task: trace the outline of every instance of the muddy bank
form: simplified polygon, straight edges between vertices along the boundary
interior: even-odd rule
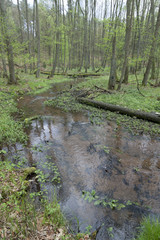
[[[19,108],[23,109],[27,118],[36,115],[41,115],[41,119],[33,120],[27,131],[29,138],[28,143],[26,148],[18,144],[9,148],[10,156],[15,162],[20,161],[23,156],[24,165],[35,166],[49,176],[45,183],[41,188],[46,188],[49,199],[52,199],[55,191],[57,192],[61,207],[71,225],[71,229],[75,231],[84,231],[88,224],[92,226],[92,231],[99,229],[96,240],[118,239],[116,240],[132,239],[143,215],[160,213],[160,190],[159,186],[160,178],[160,140],[152,138],[148,135],[134,136],[130,134],[123,128],[111,122],[107,122],[100,126],[90,124],[87,116],[82,113],[65,113],[60,110],[43,105],[46,99],[56,97],[57,91],[61,91],[61,87],[57,85],[51,90],[38,96],[26,96],[19,101]],[[82,191],[90,191],[95,190],[98,196],[119,201],[124,204],[130,199],[131,204],[120,210],[104,207],[101,205],[95,206],[93,202],[89,203],[82,198]],[[60,182],[53,181],[53,165],[57,167],[60,174]],[[112,233],[108,230],[112,226]]]

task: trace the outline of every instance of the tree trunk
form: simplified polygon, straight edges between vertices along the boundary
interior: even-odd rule
[[[157,19],[156,25],[153,37],[152,46],[150,52],[149,58],[146,69],[142,83],[143,86],[146,86],[147,84],[147,80],[148,82],[149,75],[152,65],[154,58],[154,54],[156,46],[156,43],[159,35],[160,21],[160,3],[159,5],[159,9]]]
[[[20,9],[19,2],[19,0],[17,0],[17,6],[18,12],[19,22],[21,37],[21,44],[23,44],[24,40],[23,32],[22,27],[22,21]],[[25,59],[24,61],[24,65],[25,73],[27,73],[27,67],[25,63]],[[24,53],[25,55],[25,50]]]
[[[17,83],[15,75],[14,61],[13,54],[13,49],[11,44],[11,40],[9,39],[10,38],[6,39],[7,52],[8,58],[9,72],[9,76],[10,74],[8,84],[15,84]]]
[[[9,75],[8,84],[15,84],[17,83],[15,75],[14,62],[13,54],[13,50],[12,46],[11,39],[8,33],[8,24],[6,12],[5,7],[5,2],[6,1],[2,0],[0,2],[0,7],[1,17],[0,21],[1,23],[1,29],[4,41],[6,45],[7,54],[8,58],[9,71]]]
[[[115,89],[116,81],[116,32],[115,30],[114,36],[112,40],[112,54],[111,63],[110,74],[108,86],[108,89],[111,90]]]
[[[77,98],[77,100],[81,103],[82,103],[96,107],[111,111],[121,113],[119,114],[124,114],[132,117],[136,117],[142,119],[157,123],[160,123],[160,117],[159,115],[150,113],[144,112],[137,110],[128,109],[128,108],[116,105],[100,102],[84,98]]]
[[[29,23],[28,8],[28,4],[27,0],[25,0],[25,4],[26,16],[27,32],[28,47],[29,60],[31,61],[31,47],[30,38]],[[30,61],[30,73],[32,70],[32,65]]]
[[[122,82],[124,81],[124,79],[126,68],[128,64],[128,60],[130,45],[131,30],[132,24],[132,11],[131,9],[133,8],[134,0],[127,0],[127,11],[126,22],[126,26],[125,43],[125,53],[123,65],[121,73],[121,76],[119,84],[117,90],[120,90]]]
[[[52,70],[50,76],[51,77],[53,77],[57,66],[57,63],[59,55],[59,28],[58,30],[59,26],[59,6],[57,1],[59,0],[55,0],[56,16],[56,29],[57,27],[56,34],[56,45],[55,54],[53,54],[53,65]]]
[[[3,78],[8,78],[7,67],[6,66],[5,53],[3,47],[3,45],[0,46],[1,54],[3,69]]]
[[[35,0],[36,14],[36,32],[37,48],[37,66],[36,77],[39,78],[40,74],[40,33],[39,18],[39,12],[37,0]]]
[[[85,9],[84,24],[84,54],[83,52],[84,56],[84,63],[85,73],[87,73],[88,65],[88,50],[87,48],[88,44],[87,46],[88,34],[88,0],[85,0]]]

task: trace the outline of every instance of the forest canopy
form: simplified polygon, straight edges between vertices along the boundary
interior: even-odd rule
[[[159,85],[159,67],[160,61],[159,56],[160,47],[159,49],[160,5],[157,0],[126,0],[104,0],[100,1],[94,0],[53,0],[44,0],[38,1],[18,0],[13,2],[8,0],[1,0],[0,5],[1,18],[0,31],[0,53],[1,63],[0,65],[1,75],[8,78],[8,83],[17,83],[17,79],[15,71],[22,71],[36,74],[38,78],[41,71],[49,71],[49,77],[53,77],[56,71],[64,73],[70,70],[81,71],[102,71],[107,67],[110,75],[108,89],[114,89],[118,80],[118,90],[123,82],[128,84],[128,76],[130,73],[135,74],[143,70],[143,74],[142,85],[146,86],[150,78],[155,81],[155,85]],[[116,76],[119,71],[119,78]]]

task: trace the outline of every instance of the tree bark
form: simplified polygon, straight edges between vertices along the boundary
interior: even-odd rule
[[[8,58],[9,71],[9,75],[8,84],[15,84],[17,83],[15,75],[14,62],[13,54],[13,50],[11,40],[10,34],[9,36],[8,31],[8,24],[6,12],[5,7],[5,1],[3,0],[0,1],[0,5],[1,19],[0,18],[1,25],[1,29],[4,41],[6,45],[7,54]]]
[[[27,32],[28,47],[29,61],[31,58],[31,50],[30,35],[29,23],[28,8],[28,4],[27,0],[25,0],[25,4],[26,16]],[[30,73],[32,70],[32,65],[30,61]]]
[[[88,24],[88,0],[85,0],[85,9],[84,24],[84,63],[85,73],[87,73],[88,65],[88,50],[87,48],[88,44],[87,46],[88,34],[88,26],[87,28]]]
[[[18,10],[19,24],[21,36],[21,44],[23,44],[24,40],[23,32],[22,27],[22,21],[20,9],[19,2],[19,0],[17,0],[17,8]],[[24,62],[25,73],[27,73],[27,67],[25,63],[25,59]],[[25,50],[24,53],[25,55]]]
[[[124,81],[124,79],[126,68],[128,64],[128,60],[130,44],[131,31],[132,23],[132,10],[134,2],[134,0],[127,0],[127,11],[126,22],[126,26],[125,43],[125,52],[123,65],[121,75],[120,81],[118,86],[117,90],[120,90],[122,82]]]
[[[81,103],[93,106],[94,107],[100,108],[111,111],[121,113],[119,114],[124,114],[132,117],[136,117],[140,119],[142,119],[153,122],[158,123],[160,123],[160,115],[158,115],[141,111],[137,110],[128,109],[128,108],[116,105],[100,102],[84,98],[77,98],[77,100]]]
[[[36,32],[37,48],[37,64],[36,77],[39,78],[40,74],[40,33],[39,18],[39,12],[37,0],[35,0],[36,16]]]
[[[51,77],[53,77],[57,66],[57,63],[59,55],[59,28],[58,30],[59,26],[59,7],[58,0],[55,0],[56,16],[56,28],[57,26],[56,35],[56,45],[55,54],[53,54],[53,65],[52,70],[50,76]]]
[[[152,46],[151,48],[149,57],[146,69],[142,83],[143,86],[146,86],[147,84],[147,83],[149,76],[153,61],[154,61],[154,54],[156,46],[156,43],[159,35],[160,21],[160,3],[159,5],[159,9],[157,19],[156,25],[153,37]]]
[[[7,67],[6,66],[5,53],[3,47],[3,45],[0,45],[1,54],[3,69],[3,78],[8,78]]]

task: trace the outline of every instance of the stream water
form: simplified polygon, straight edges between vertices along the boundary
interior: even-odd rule
[[[64,86],[59,84],[54,86],[54,88],[45,93],[37,96],[25,96],[19,102],[19,108],[23,109],[27,117],[38,115],[43,116],[38,120],[33,120],[31,125],[27,132],[29,138],[27,147],[25,149],[19,144],[10,148],[10,155],[16,159],[24,157],[28,162],[28,166],[35,166],[46,174],[48,174],[48,180],[45,184],[49,200],[53,198],[54,192],[56,190],[62,210],[68,220],[73,231],[84,231],[88,224],[92,226],[92,231],[99,229],[96,240],[102,240],[115,239],[113,240],[133,239],[137,227],[143,215],[159,215],[160,211],[160,140],[152,138],[148,135],[134,136],[130,135],[126,130],[112,122],[107,122],[100,126],[92,125],[85,114],[81,113],[67,113],[60,110],[45,106],[44,101],[55,96],[56,92]],[[90,203],[82,198],[82,192],[95,190],[97,195],[102,197],[106,196],[110,199],[116,199],[123,203],[129,201],[136,203],[119,210],[101,206],[95,206],[93,202]],[[61,178],[61,183],[56,185],[52,182],[53,174],[50,163],[55,164],[58,168]]]

